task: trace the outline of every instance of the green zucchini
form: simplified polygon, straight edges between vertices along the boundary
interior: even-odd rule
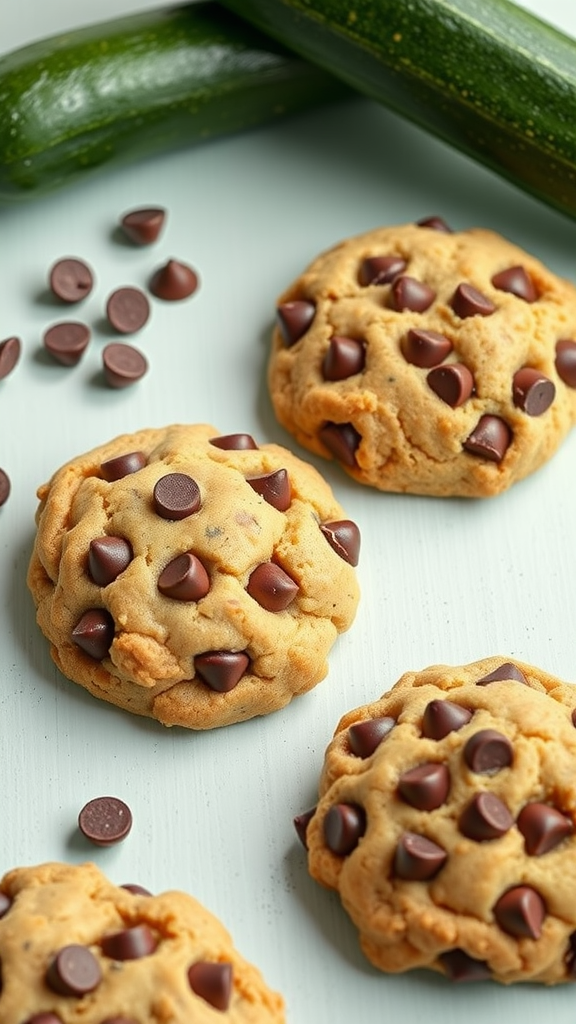
[[[34,197],[105,165],[118,164],[216,136],[245,129],[350,94],[341,82],[292,54],[220,6],[210,1],[150,12],[92,26],[38,42],[0,58],[0,200]]]
[[[381,102],[569,217],[576,218],[576,41],[508,0],[224,0],[225,5],[304,57],[336,75],[362,93]]]

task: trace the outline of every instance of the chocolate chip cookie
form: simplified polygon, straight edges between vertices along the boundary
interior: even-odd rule
[[[434,666],[418,673],[408,672],[382,698],[343,717],[326,752],[317,807],[295,818],[296,829],[307,847],[309,872],[318,882],[338,892],[343,905],[360,932],[361,947],[370,961],[384,972],[401,972],[413,968],[430,968],[455,981],[492,980],[504,983],[528,981],[552,984],[576,980],[576,906],[573,895],[576,879],[576,688],[524,663],[493,657],[460,667]]]
[[[39,625],[50,642],[52,656],[63,673],[95,695],[131,712],[156,718],[164,724],[204,730],[272,712],[318,683],[328,673],[327,655],[338,635],[352,624],[359,597],[355,567],[359,559],[360,534],[317,471],[280,446],[256,443],[249,434],[219,435],[215,428],[203,424],[168,426],[119,437],[67,463],[38,491],[37,530],[28,576]]]
[[[285,1019],[283,998],[267,987],[258,969],[240,956],[224,926],[189,894],[173,891],[154,896],[138,885],[115,886],[91,863],[72,866],[57,862],[11,870],[0,880],[0,960],[1,964],[0,1017],[4,1024],[170,1024],[219,1021],[258,1024],[283,1024]]]
[[[268,376],[270,396],[278,421],[305,447],[322,456],[335,459],[359,482],[382,490],[440,496],[485,497],[495,495],[539,468],[554,454],[576,420],[576,288],[547,269],[537,259],[494,232],[480,229],[453,231],[439,218],[428,218],[418,223],[380,228],[345,241],[318,256],[278,300]]]

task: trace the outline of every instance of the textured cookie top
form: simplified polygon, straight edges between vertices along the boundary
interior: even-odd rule
[[[322,456],[336,458],[350,475],[362,483],[384,490],[435,495],[491,496],[540,467],[554,452],[576,420],[576,288],[549,271],[541,262],[492,231],[478,229],[456,232],[437,219],[423,223],[383,227],[344,241],[317,257],[279,299],[268,378],[271,397],[278,419],[302,444]]]
[[[191,728],[210,728],[276,710],[320,681],[327,672],[327,653],[339,633],[351,626],[359,596],[356,573],[360,536],[317,471],[277,445],[259,445],[247,434],[223,435],[209,425],[174,425],[122,436],[67,463],[39,490],[38,527],[28,577],[41,628],[51,642],[53,658],[65,674],[97,695],[133,712]]]

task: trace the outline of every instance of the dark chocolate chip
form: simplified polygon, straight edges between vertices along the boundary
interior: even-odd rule
[[[530,856],[540,856],[553,849],[574,832],[574,826],[572,820],[555,808],[547,804],[539,802],[533,802],[525,805],[520,812],[517,818],[517,826],[524,838],[526,853]]]
[[[427,382],[429,386],[438,396],[442,400],[454,409],[464,403],[474,391],[475,385],[473,374],[466,365],[459,363],[452,363],[433,368],[427,375]]]
[[[556,349],[555,366],[559,376],[565,384],[576,389],[576,341],[569,339],[562,339],[557,342]]]
[[[170,521],[183,520],[198,511],[201,506],[201,496],[199,486],[193,478],[183,473],[170,473],[160,478],[153,489],[153,500],[156,513],[161,517]]]
[[[299,590],[298,584],[278,565],[273,562],[267,562],[259,565],[251,573],[246,589],[249,595],[265,609],[272,612],[278,612],[287,608],[295,598]]]
[[[11,491],[11,484],[9,476],[4,470],[0,468],[0,507],[6,503]]]
[[[514,374],[512,393],[514,404],[528,415],[533,416],[538,416],[544,413],[551,405],[555,396],[555,386],[552,381],[539,371],[531,367],[523,367]]]
[[[101,464],[100,469],[105,480],[109,482],[114,482],[128,475],[136,472],[143,468],[147,463],[147,459],[144,453],[140,451],[134,451],[121,456],[116,457]]]
[[[226,1011],[229,1005],[232,991],[233,971],[231,963],[217,963],[205,961],[198,961],[191,966],[188,971],[188,982],[194,993],[216,1009]]]
[[[320,524],[320,530],[336,553],[345,561],[354,566],[358,566],[361,540],[360,532],[356,524],[350,520],[339,520],[341,521],[325,522]]]
[[[62,1024],[62,1018],[48,1010],[47,1012],[41,1012],[28,1018],[23,1024]]]
[[[496,309],[495,304],[486,296],[472,285],[465,283],[461,283],[457,288],[451,300],[451,306],[455,313],[461,318],[466,318],[477,315],[482,316],[488,316],[494,313]]]
[[[197,655],[194,660],[195,671],[210,688],[217,692],[228,692],[236,686],[248,668],[250,660],[246,652],[218,651],[213,651]]]
[[[103,371],[106,382],[111,388],[120,389],[130,386],[140,380],[146,373],[148,369],[148,363],[144,355],[137,349],[130,345],[122,343],[110,343],[103,348],[102,355]]]
[[[106,315],[113,328],[121,334],[133,334],[142,328],[148,320],[150,315],[150,305],[146,296],[140,289],[130,286],[118,288],[109,296],[106,306]]]
[[[362,262],[359,269],[358,279],[360,284],[365,287],[371,285],[379,285],[389,283],[406,269],[407,264],[405,259],[397,255],[386,255],[365,258]]]
[[[59,994],[67,996],[81,997],[95,990],[103,978],[99,963],[93,954],[87,947],[77,944],[71,944],[60,949],[52,961],[46,974],[46,983],[51,990]]]
[[[540,894],[530,886],[521,885],[510,889],[501,896],[493,908],[495,918],[500,928],[508,934],[520,938],[525,937],[535,939],[540,937],[543,923],[546,913],[546,906]]]
[[[152,244],[157,240],[165,222],[167,212],[162,208],[141,208],[129,211],[121,217],[120,223],[124,233],[134,244],[141,246]]]
[[[0,918],[4,917],[10,908],[12,904],[12,899],[6,894],[0,891]]]
[[[158,945],[158,938],[147,924],[140,924],[103,937],[100,943],[103,954],[112,959],[119,961],[139,959],[153,953]]]
[[[401,775],[398,782],[398,791],[403,800],[419,810],[428,811],[438,808],[446,801],[450,786],[450,776],[447,766],[442,763],[425,763],[408,770]]]
[[[421,835],[411,832],[406,832],[399,841],[396,848],[394,860],[394,876],[410,881],[426,881],[432,879],[442,868],[447,858],[447,853],[441,846]]]
[[[115,797],[106,796],[92,799],[81,810],[78,817],[78,826],[85,838],[98,847],[108,847],[124,840],[131,831],[133,820],[131,811],[128,805],[120,799]]]
[[[399,275],[393,282],[391,288],[390,303],[393,309],[402,312],[407,310],[417,312],[424,312],[431,306],[436,297],[436,292],[424,282],[407,275]]]
[[[528,684],[524,675],[516,665],[510,662],[506,662],[499,666],[494,670],[477,681],[475,685],[488,685],[493,682],[502,681],[515,681],[524,684]]]
[[[18,362],[21,354],[22,343],[18,337],[13,336],[3,340],[0,344],[0,379],[3,379],[10,374]]]
[[[258,476],[246,478],[251,487],[269,504],[280,511],[285,511],[290,507],[291,501],[291,489],[289,475],[285,469],[280,469],[269,473]]]
[[[322,374],[325,381],[340,381],[359,373],[363,370],[365,363],[365,347],[362,342],[344,336],[335,336],[330,339],[329,346],[322,361]]]
[[[166,264],[156,270],[150,279],[149,286],[151,293],[156,297],[166,301],[180,301],[194,294],[198,288],[199,282],[198,274],[188,265],[170,258]]]
[[[125,883],[120,887],[135,895],[148,896],[152,895],[150,891],[146,888],[138,884],[134,883]]]
[[[341,856],[346,856],[356,848],[366,829],[366,817],[364,809],[357,804],[339,803],[332,806],[325,815],[323,823],[323,834],[327,847],[334,853]]]
[[[73,321],[64,321],[52,325],[45,332],[43,336],[43,344],[47,351],[56,361],[65,366],[73,366],[77,364],[87,348],[91,335],[89,328],[84,323]]]
[[[105,587],[116,579],[129,565],[133,556],[131,545],[124,538],[113,536],[104,536],[91,541],[89,548],[88,563],[89,573],[94,583],[101,587]]]
[[[396,718],[385,716],[356,723],[348,728],[348,742],[351,753],[363,759],[370,757],[391,731],[396,724]]]
[[[97,660],[101,660],[107,655],[115,633],[114,621],[110,613],[104,609],[90,609],[84,613],[72,631],[72,641],[88,655]]]
[[[463,443],[463,448],[472,454],[497,462],[502,461],[512,440],[512,431],[506,422],[500,417],[490,414],[483,414],[472,432]]]
[[[485,729],[473,734],[467,741],[464,747],[464,758],[469,768],[477,774],[492,774],[512,764],[513,758],[513,749],[510,741],[504,734],[492,729]]]
[[[356,466],[356,452],[362,437],[351,423],[339,423],[327,422],[319,431],[319,439],[333,456],[342,463],[352,468]]]
[[[165,596],[175,600],[191,602],[200,601],[210,590],[210,579],[206,570],[199,558],[189,551],[174,558],[168,563],[159,576],[157,585],[160,592]]]
[[[49,274],[49,286],[54,295],[62,301],[69,304],[77,303],[89,295],[92,290],[94,281],[92,270],[84,261],[76,258],[65,258],[56,262],[52,267]]]
[[[295,816],[293,822],[297,835],[304,848],[307,849],[307,842],[306,835],[308,826],[315,814],[317,809],[316,806]]]
[[[251,435],[246,433],[234,433],[236,434],[222,435],[210,439],[209,443],[216,447],[225,450],[257,450],[258,446]]]
[[[538,293],[533,281],[526,271],[521,265],[517,265],[508,268],[495,274],[490,281],[494,287],[505,292],[511,293],[527,302],[532,303],[538,299]]]
[[[469,722],[472,717],[472,711],[448,700],[437,700],[428,703],[424,711],[422,723],[422,736],[436,740],[440,740],[453,731],[457,731]]]
[[[276,313],[277,323],[284,342],[287,347],[294,345],[308,330],[315,316],[316,307],[313,302],[305,300],[296,300],[283,303],[278,307]]]
[[[448,978],[452,981],[460,983],[483,981],[487,980],[491,977],[489,968],[485,962],[472,957],[462,950],[457,948],[440,954],[439,959]]]
[[[443,218],[434,215],[420,219],[416,221],[417,226],[427,228],[446,233],[452,233],[452,230]]]
[[[123,1015],[121,1016],[115,1016],[107,1018],[100,1024],[139,1024],[139,1022],[134,1018],[127,1017]]]
[[[402,352],[406,361],[421,368],[429,368],[439,365],[448,355],[452,349],[452,343],[445,335],[432,330],[410,329],[401,343]]]
[[[500,798],[490,792],[480,792],[475,795],[462,813],[459,820],[459,827],[462,834],[475,841],[480,842],[496,839],[504,835],[513,826],[513,819],[507,807]]]

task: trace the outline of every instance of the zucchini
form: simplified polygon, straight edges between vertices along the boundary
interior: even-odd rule
[[[576,219],[576,41],[508,0],[339,0],[224,0],[225,5],[298,53],[488,167],[527,192],[570,217]]]
[[[214,2],[209,1],[150,12],[95,25],[34,43],[0,58],[0,198],[6,200],[37,196],[106,165],[118,164],[225,133],[238,131],[350,94],[340,81],[298,58]]]

